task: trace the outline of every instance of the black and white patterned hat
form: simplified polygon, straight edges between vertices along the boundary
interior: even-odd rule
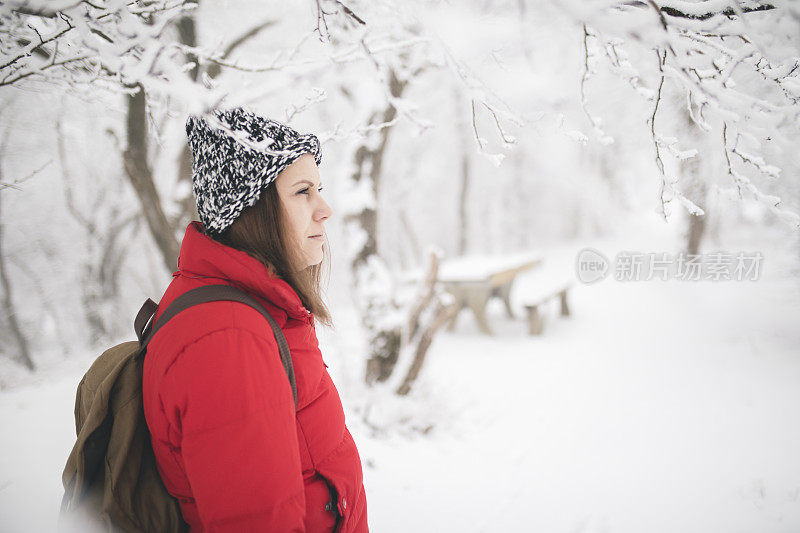
[[[193,188],[197,204],[197,210],[205,230],[212,234],[220,234],[234,222],[245,208],[254,205],[260,197],[263,190],[286,168],[303,154],[308,153],[314,156],[317,165],[321,163],[320,142],[314,134],[302,134],[279,122],[259,116],[241,107],[227,110],[217,110],[207,116],[189,116],[186,127],[189,145],[193,156]]]

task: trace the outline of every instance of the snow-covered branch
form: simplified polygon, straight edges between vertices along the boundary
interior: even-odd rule
[[[773,10],[775,6],[769,3],[748,5],[739,6],[736,2],[732,2],[729,0],[708,0],[697,2],[692,2],[681,0],[670,0],[661,2],[658,6],[659,10],[667,16],[695,20],[706,20],[717,16],[732,17],[753,12]]]
[[[677,178],[667,178],[662,149],[667,148],[676,162],[690,156],[697,147],[677,148],[687,131],[656,134],[656,116],[665,90],[675,87],[686,97],[685,113],[706,133],[718,132],[724,122],[727,133],[751,132],[764,139],[788,139],[797,134],[800,123],[800,60],[795,43],[800,25],[800,18],[780,3],[733,0],[707,0],[696,2],[677,0],[647,0],[622,3],[604,1],[592,3],[592,10],[577,2],[570,2],[564,7],[583,27],[584,71],[580,88],[583,108],[591,126],[601,138],[600,119],[588,111],[591,93],[587,83],[592,74],[598,50],[603,50],[610,71],[626,81],[645,100],[653,103],[651,116],[647,119],[655,151],[654,160],[662,181],[662,212],[666,213],[663,203],[672,199],[664,193],[671,191],[686,205],[676,187]],[[725,156],[735,155],[752,171],[770,180],[778,177],[777,166],[768,162],[769,154],[745,152],[740,146],[725,150]],[[738,187],[772,207],[773,203],[749,180],[749,187]],[[643,60],[655,52],[659,58],[657,70],[648,66]],[[697,212],[693,203],[689,212]]]
[[[176,18],[195,8],[196,4],[173,0],[162,0],[142,4],[138,2],[118,2],[94,3],[85,1],[79,2],[8,2],[0,6],[0,22],[4,27],[4,37],[0,51],[0,86],[18,84],[28,79],[78,87],[91,84],[102,78],[117,87],[132,86],[141,83],[146,86],[149,80],[170,79],[182,72],[182,59],[165,53],[167,48],[162,36]]]

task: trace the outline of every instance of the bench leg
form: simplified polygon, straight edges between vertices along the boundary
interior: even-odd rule
[[[528,314],[529,330],[529,335],[541,335],[543,328],[543,318],[539,311],[538,306],[527,307]]]
[[[512,282],[508,282],[496,288],[496,295],[502,299],[505,309],[507,317],[511,319],[516,319],[510,301],[510,295],[512,284]]]
[[[471,294],[467,301],[468,305],[472,311],[476,319],[479,328],[484,334],[491,335],[493,334],[489,326],[485,311],[486,311],[486,307],[489,297],[489,293],[479,294]]]
[[[570,316],[570,310],[568,305],[567,296],[567,290],[565,290],[560,292],[559,297],[560,295],[560,316]]]

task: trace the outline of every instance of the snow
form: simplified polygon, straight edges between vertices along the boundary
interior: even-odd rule
[[[77,381],[99,351],[85,349],[90,337],[84,296],[95,292],[103,244],[71,215],[64,199],[69,184],[78,210],[102,228],[139,208],[120,160],[125,136],[125,107],[117,81],[141,82],[147,91],[156,183],[169,219],[181,213],[184,192],[175,167],[185,145],[184,118],[218,103],[253,105],[267,116],[284,117],[301,131],[316,131],[325,143],[321,171],[335,214],[327,226],[334,260],[331,307],[338,329],[319,328],[321,346],[363,457],[372,531],[713,532],[800,532],[798,266],[797,105],[797,19],[786,9],[699,21],[667,17],[672,30],[664,33],[652,8],[601,2],[494,3],[375,3],[356,6],[369,26],[346,29],[331,25],[333,43],[317,38],[314,6],[203,3],[197,10],[198,56],[219,58],[228,43],[257,22],[271,26],[226,60],[242,69],[226,69],[204,87],[188,80],[175,36],[130,17],[101,27],[114,30],[115,46],[103,44],[78,15],[62,51],[76,54],[96,42],[98,61],[117,73],[72,71],[94,85],[80,88],[62,71],[6,91],[0,128],[10,135],[0,164],[4,180],[19,186],[3,190],[3,253],[8,262],[15,310],[40,369],[33,375],[14,363],[0,323],[0,532],[53,531],[61,495],[60,474],[74,437],[72,408]],[[454,331],[437,334],[411,396],[399,399],[388,386],[367,388],[362,379],[369,347],[351,299],[366,294],[382,308],[377,324],[404,324],[403,315],[391,311],[390,298],[402,296],[389,273],[420,268],[431,245],[442,251],[442,277],[484,278],[515,250],[535,250],[544,264],[519,276],[511,296],[520,319],[508,320],[499,301],[489,302],[488,319],[496,336],[483,336],[467,310]],[[652,237],[652,218],[675,235],[685,232],[689,213],[709,208],[703,248],[765,253],[764,276],[758,282],[619,282],[610,277],[587,286],[573,280],[577,250],[590,247],[613,259],[618,251],[678,252],[686,235],[666,243]],[[170,278],[148,233],[141,224],[127,231],[118,292],[99,307],[112,337],[126,330],[144,295],[158,296]],[[557,317],[557,299],[546,304],[544,335],[530,338],[520,305],[540,287],[558,283],[572,275],[569,318]],[[370,236],[346,216],[375,208],[380,262],[355,292],[349,262]],[[353,183],[355,149],[379,149],[387,127],[392,127],[376,191],[368,179]],[[11,17],[11,34],[38,40],[28,22],[46,36],[64,24]],[[662,73],[652,49],[671,47],[655,128],[649,122]],[[728,0],[659,2],[696,14],[734,5]],[[386,96],[387,68],[409,83],[399,99]],[[387,123],[369,122],[390,101],[400,105],[399,115]],[[590,242],[621,228],[643,232],[636,239]],[[696,191],[682,161],[703,166],[698,176],[711,192]],[[36,1],[29,8],[83,7],[73,0]],[[707,139],[689,134],[687,109],[708,132]],[[459,212],[465,162],[470,167],[464,217]],[[660,142],[665,169],[657,173],[652,142]],[[56,134],[64,136],[66,159],[59,164]],[[41,59],[33,56],[20,75],[42,67]],[[667,222],[652,214],[666,197]],[[459,249],[482,254],[453,261]],[[732,35],[719,40],[701,35],[708,31]],[[742,236],[752,243],[737,247],[730,239]],[[784,264],[775,260],[777,251],[794,258]],[[693,72],[715,78],[696,83]],[[581,92],[585,59],[590,72]]]
[[[322,349],[346,407],[348,421],[364,463],[371,531],[470,532],[518,531],[635,533],[642,532],[788,532],[800,530],[800,356],[800,332],[795,325],[800,314],[800,288],[796,279],[784,276],[768,252],[764,278],[755,282],[620,282],[610,278],[589,286],[576,283],[570,293],[571,318],[562,318],[551,308],[542,337],[527,336],[524,320],[507,320],[499,301],[490,301],[489,314],[496,336],[480,335],[472,317],[461,317],[455,331],[440,333],[433,345],[417,387],[406,401],[388,400],[363,417],[363,386],[357,383],[360,370],[349,366],[360,341],[353,327],[354,309],[333,305],[339,327],[334,331],[320,330]],[[61,495],[60,474],[74,436],[72,413],[75,385],[90,361],[88,356],[78,364],[73,358],[14,389],[0,392],[0,424],[4,428],[0,456],[0,522],[5,533],[53,531]],[[574,248],[547,253],[567,265]],[[611,243],[590,243],[612,257]],[[512,295],[514,302],[523,298],[524,281]],[[399,422],[377,431],[381,419]],[[636,242],[614,243],[620,249],[635,247]]]
[[[439,281],[482,281],[499,272],[521,268],[527,265],[533,266],[541,260],[541,253],[525,251],[523,252],[490,255],[476,254],[471,254],[443,260],[439,266],[438,277]],[[418,279],[423,273],[419,270],[411,270],[403,274],[405,279]]]
[[[792,324],[800,309],[784,292],[798,289],[777,284],[739,284],[734,289],[717,284],[645,283],[632,286],[610,281],[572,291],[573,317],[548,324],[542,338],[525,337],[520,323],[508,324],[498,340],[463,331],[442,335],[425,371],[429,395],[449,398],[448,411],[428,436],[402,443],[357,437],[364,458],[376,466],[366,472],[372,527],[378,531],[676,531],[796,531],[800,524],[800,430],[797,426],[800,370],[797,348],[800,337]]]
[[[76,389],[80,374],[74,373],[57,379],[43,380],[25,387],[0,393],[0,424],[3,428],[0,463],[0,529],[9,532],[33,532],[54,531],[62,493],[61,474],[74,440],[75,426],[73,409]]]

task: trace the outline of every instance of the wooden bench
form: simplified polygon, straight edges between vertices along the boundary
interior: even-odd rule
[[[445,290],[455,298],[456,313],[447,325],[447,329],[451,331],[455,328],[458,315],[461,311],[467,308],[471,311],[481,332],[488,335],[493,334],[486,315],[487,302],[492,298],[500,298],[510,319],[514,317],[510,299],[513,283],[521,273],[537,268],[543,260],[539,252],[533,251],[490,256],[480,255],[461,256],[443,260],[440,264],[437,280]],[[417,271],[408,271],[401,276],[402,282],[410,284],[416,283],[422,274]]]
[[[486,314],[487,302],[494,297],[501,298],[508,317],[513,317],[513,311],[510,304],[510,294],[515,281],[520,273],[536,268],[541,261],[541,255],[535,251],[494,255],[470,255],[451,258],[441,261],[437,279],[442,287],[454,297],[457,311],[446,327],[453,331],[459,312],[467,308],[471,311],[481,332],[488,335],[493,335]],[[420,274],[410,273],[407,279],[419,279]]]
[[[568,291],[573,285],[572,280],[563,280],[556,283],[541,286],[537,291],[532,294],[527,295],[522,302],[522,306],[526,310],[529,328],[529,334],[534,335],[541,335],[544,327],[544,318],[540,308],[545,304],[554,298],[558,297],[560,301],[560,316],[570,316],[570,311],[567,298]]]
[[[459,312],[465,308],[469,308],[474,316],[479,329],[485,334],[489,335],[493,334],[486,316],[486,309],[488,301],[493,297],[501,298],[509,318],[515,318],[510,302],[510,294],[515,279],[520,273],[538,266],[539,259],[533,258],[527,258],[521,261],[507,260],[502,265],[499,261],[476,265],[483,268],[464,270],[457,268],[458,264],[454,262],[444,264],[443,271],[439,278],[445,289],[455,297],[457,310],[447,327],[448,331],[453,331]]]

